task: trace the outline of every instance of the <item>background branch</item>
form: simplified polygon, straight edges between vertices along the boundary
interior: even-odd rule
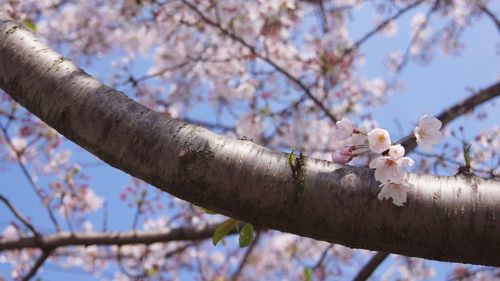
[[[443,123],[443,128],[450,122],[456,118],[472,110],[476,107],[499,96],[500,96],[500,82],[498,82],[481,91],[477,93],[454,105],[443,111],[439,115],[435,116]],[[415,149],[417,145],[416,141],[414,137],[407,139],[401,143],[405,148],[406,152],[409,153]],[[409,134],[413,136],[413,133]]]
[[[213,21],[208,18],[193,4],[186,0],[180,0],[192,10],[207,24],[218,29],[220,31],[235,41],[238,42],[250,50],[251,53],[266,62],[270,65],[276,70],[283,75],[293,83],[297,85],[328,117],[333,123],[337,121],[336,117],[332,114],[320,100],[314,96],[308,87],[299,79],[295,77],[289,72],[268,57],[263,55],[257,51],[255,47],[251,45],[241,38],[232,32],[226,29],[219,24]]]
[[[381,252],[377,252],[372,256],[367,264],[362,268],[360,270],[357,274],[353,279],[353,281],[364,281],[368,279],[377,268],[389,255],[389,253]]]
[[[15,159],[19,166],[22,172],[30,184],[38,198],[41,200],[47,211],[50,219],[54,225],[57,231],[60,231],[61,229],[57,220],[47,200],[46,196],[43,195],[41,189],[35,181],[29,172],[26,166],[23,162],[21,158],[23,153],[25,152],[27,147],[22,151],[18,151],[12,142],[6,127],[0,124],[0,128],[9,147],[13,151],[15,155]]]
[[[44,250],[41,255],[37,260],[33,267],[30,270],[22,279],[23,281],[27,281],[29,280],[36,275],[37,271],[39,270],[44,263],[50,256],[53,251],[53,249],[46,249],[48,250]]]
[[[218,224],[210,225],[196,227],[183,227],[153,231],[134,231],[112,232],[86,233],[74,233],[62,232],[52,235],[47,235],[42,237],[37,241],[37,237],[5,238],[0,238],[0,251],[7,250],[30,248],[38,248],[47,249],[68,246],[110,245],[145,244],[149,244],[158,242],[181,241],[190,241],[210,238],[218,225]]]
[[[35,236],[35,237],[39,237],[40,235],[39,233],[31,223],[14,207],[7,198],[2,195],[0,195],[0,200],[5,204],[18,220],[22,222]]]
[[[261,232],[257,231],[255,238],[252,242],[248,247],[236,270],[235,271],[231,276],[230,280],[233,281],[237,281],[243,269],[247,263],[250,255],[251,255],[258,243],[260,238],[260,233]]]
[[[483,4],[478,1],[478,7],[492,20],[496,27],[499,32],[500,32],[500,21],[492,11],[490,10]]]

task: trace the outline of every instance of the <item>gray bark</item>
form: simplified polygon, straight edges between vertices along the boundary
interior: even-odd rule
[[[417,186],[409,194],[405,207],[396,207],[392,203],[379,201],[376,196],[380,190],[371,170],[339,165],[329,162],[305,157],[300,161],[301,167],[293,173],[285,154],[275,152],[248,141],[234,140],[217,135],[203,128],[165,117],[130,99],[122,93],[104,85],[36,39],[25,29],[0,11],[0,87],[14,99],[57,131],[111,165],[145,181],[166,192],[192,203],[253,224],[352,247],[396,253],[430,259],[500,266],[500,186],[498,182],[463,176],[445,177],[411,174],[409,181]]]

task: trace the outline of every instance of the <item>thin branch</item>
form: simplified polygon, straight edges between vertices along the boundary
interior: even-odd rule
[[[500,96],[500,82],[498,82],[493,85],[473,95],[440,113],[437,117],[439,119],[443,122],[443,125],[445,125],[451,121],[459,116],[468,112],[475,108],[476,106]]]
[[[249,257],[255,248],[258,243],[260,236],[260,232],[257,232],[254,240],[248,248],[245,253],[238,266],[236,270],[231,276],[230,280],[233,281],[237,281],[240,275],[248,261]]]
[[[409,5],[404,8],[399,10],[397,13],[383,21],[374,28],[359,39],[350,47],[346,49],[338,61],[334,65],[341,63],[346,57],[354,51],[358,49],[365,42],[384,28],[391,22],[395,20],[414,8],[421,4],[424,0],[419,0]]]
[[[207,280],[206,275],[204,272],[203,267],[202,260],[200,259],[200,255],[195,255],[196,268],[198,272],[199,278],[201,281],[205,281]],[[194,247],[195,247],[196,252],[200,252],[196,244]]]
[[[354,278],[353,281],[364,281],[368,279],[377,268],[389,255],[389,253],[381,252],[377,252],[377,253],[373,255],[369,261],[358,273]]]
[[[322,266],[323,263],[326,258],[328,253],[335,245],[336,244],[330,244],[322,253],[319,259],[316,263],[312,268],[312,270],[314,270]]]
[[[496,277],[500,277],[500,270],[497,269],[499,268],[491,267],[482,267],[475,269],[469,268],[465,268],[462,270],[456,271],[456,269],[452,272],[450,277],[446,279],[447,281],[468,280],[475,280],[476,275],[480,274],[478,273],[490,272],[491,276],[486,275],[479,279],[486,280],[491,280],[487,278],[489,277],[493,278]],[[494,274],[496,269],[498,273]],[[492,280],[496,280],[498,279],[494,279]]]
[[[11,141],[10,137],[6,128],[2,125],[0,125],[0,128],[9,147],[15,154],[17,163],[33,189],[46,208],[48,212],[50,219],[56,228],[57,231],[62,231],[48,203],[45,199],[45,196],[41,193],[41,189],[36,183],[33,179],[31,175],[21,159],[22,154],[25,151],[18,151]]]
[[[348,51],[349,53],[358,48],[366,41],[373,36],[379,32],[388,25],[388,24],[397,19],[406,13],[419,5],[424,1],[420,0],[413,3],[398,11],[397,13],[390,17],[386,19],[379,24],[372,30],[367,33],[362,37],[354,43],[354,44]]]
[[[328,252],[336,245],[334,244],[330,244],[324,249],[316,263],[311,267],[309,267],[312,272],[316,272],[315,273],[320,281],[321,280],[325,278],[319,277],[320,276],[326,276],[325,263],[325,261],[328,255]],[[319,273],[320,275],[318,276]]]
[[[478,7],[491,19],[496,26],[498,31],[500,32],[500,21],[491,10],[490,10],[484,5],[480,3],[478,3]]]
[[[403,68],[407,65],[410,60],[411,50],[413,46],[421,34],[425,29],[430,20],[432,15],[434,11],[434,8],[430,8],[426,14],[425,17],[425,24],[421,25],[418,26],[418,27],[413,34],[409,43],[406,48],[401,60],[394,71],[395,76],[393,78],[393,82],[390,84],[394,84],[397,82],[397,78],[402,72]]]
[[[102,232],[106,232],[108,227],[108,206],[107,201],[104,201],[103,206],[103,211],[102,228]]]
[[[137,208],[133,219],[132,228],[134,230],[136,230],[140,215],[141,215],[142,211],[142,207],[144,203],[145,198],[147,193],[143,191],[142,193],[141,191],[141,197],[137,202]]]
[[[500,96],[500,82],[498,82],[481,91],[456,104],[441,112],[437,117],[443,123],[443,127],[456,118],[474,109],[475,107],[493,99]],[[412,151],[416,148],[416,141],[414,137],[407,139],[401,143],[405,148],[408,153]]]
[[[121,272],[131,279],[134,280],[140,280],[143,278],[147,277],[146,272],[143,271],[143,272],[137,274],[135,273],[130,272],[125,266],[122,261],[121,248],[120,246],[118,249],[118,250],[116,262]]]
[[[43,236],[38,239],[34,237],[8,238],[0,238],[0,251],[7,250],[30,248],[41,248],[45,249],[69,246],[109,245],[147,244],[159,242],[180,241],[190,240],[189,241],[206,239],[212,236],[218,224],[214,224],[201,227],[182,227],[171,229],[165,229],[153,231],[130,231],[102,233],[74,233],[62,232],[52,235]]]
[[[62,196],[61,195],[60,203],[63,208],[64,213],[63,216],[67,224],[68,228],[70,232],[74,232],[73,224],[72,223],[70,217],[70,212],[68,209],[67,203],[66,205],[64,202],[65,196],[68,196],[68,194],[64,192]]]
[[[46,249],[48,250],[44,250],[39,258],[36,262],[35,264],[27,274],[27,275],[22,278],[23,281],[27,281],[29,280],[36,275],[37,272],[44,263],[50,256],[53,251],[53,249]]]
[[[0,200],[4,202],[4,203],[10,210],[18,220],[22,222],[34,235],[39,237],[40,235],[39,233],[31,223],[14,207],[7,198],[1,195],[0,196]]]
[[[449,157],[447,157],[443,154],[438,154],[422,152],[417,150],[418,151],[414,151],[415,154],[425,157],[430,158],[434,158],[438,159],[435,161],[443,163],[441,165],[446,162],[451,165],[460,166],[464,165],[464,163]],[[494,167],[489,169],[483,168],[471,168],[471,171],[475,173],[476,174],[487,174],[493,179],[500,177],[500,175],[496,175],[495,172]]]
[[[266,62],[270,65],[276,70],[282,74],[288,79],[298,86],[331,120],[333,122],[337,121],[336,117],[331,113],[321,101],[316,98],[305,84],[299,79],[295,77],[282,67],[277,64],[272,60],[268,57],[263,55],[256,50],[254,46],[251,45],[241,38],[235,34],[219,25],[219,24],[213,21],[208,18],[194,5],[185,0],[180,0],[192,10],[206,23],[211,26],[216,28],[220,31],[225,35],[229,36],[233,40],[238,42],[244,46],[249,49],[252,54]]]

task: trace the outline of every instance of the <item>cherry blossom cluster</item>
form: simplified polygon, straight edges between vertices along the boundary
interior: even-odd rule
[[[404,138],[397,142],[392,143],[388,130],[380,128],[376,128],[366,133],[354,127],[353,123],[348,119],[344,118],[336,123],[336,127],[333,134],[335,139],[345,142],[346,145],[341,149],[334,151],[332,158],[333,162],[345,164],[361,154],[371,153],[376,155],[374,159],[369,163],[369,167],[375,170],[374,176],[382,188],[378,196],[380,200],[392,198],[393,202],[396,206],[401,206],[407,201],[407,192],[414,186],[405,178],[405,169],[414,165],[414,160],[405,156],[405,148],[399,143],[404,140],[410,138],[414,138],[418,145],[425,150],[431,150],[432,146],[440,142],[443,137],[443,133],[440,130],[443,124],[436,118],[425,115],[420,118],[418,125],[414,130],[413,134]]]

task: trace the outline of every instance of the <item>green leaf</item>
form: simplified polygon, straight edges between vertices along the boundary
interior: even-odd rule
[[[246,223],[242,229],[241,228],[239,239],[239,246],[242,248],[249,246],[251,242],[252,242],[254,237],[253,232],[254,234],[254,229],[253,225]]]
[[[265,106],[267,107],[264,107],[259,110],[259,114],[263,116],[268,116],[272,114],[272,112],[269,106]]]
[[[239,221],[235,219],[231,218],[228,219],[218,226],[214,232],[212,239],[213,244],[216,245],[221,240],[230,232],[231,232],[238,223]]]
[[[34,32],[38,31],[37,30],[37,27],[35,23],[29,20],[24,20],[23,23],[27,28]]]
[[[471,161],[470,152],[471,144],[464,142],[463,145],[463,150],[465,163],[465,167],[470,170],[471,165]]]
[[[149,277],[153,277],[159,274],[159,270],[155,267],[152,268],[148,270],[147,269],[146,275]]]
[[[304,281],[311,281],[312,279],[312,271],[311,269],[306,267],[305,269],[304,267]]]
[[[215,212],[202,207],[199,207],[200,211],[207,214],[214,215],[218,213]]]
[[[80,171],[80,167],[78,166],[74,166],[73,170],[72,171],[73,176],[76,176]]]
[[[291,167],[294,167],[295,163],[295,158],[294,151],[293,148],[290,154],[288,154],[288,162]]]

